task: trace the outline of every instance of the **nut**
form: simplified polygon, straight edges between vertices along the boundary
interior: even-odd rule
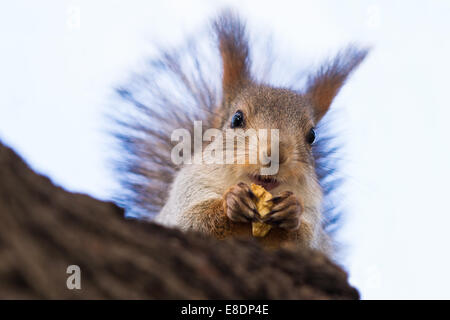
[[[272,195],[266,190],[261,186],[255,184],[251,184],[251,189],[254,194],[257,198],[257,200],[255,203],[259,214],[262,218],[271,211],[273,203],[267,201],[272,199]],[[265,237],[272,227],[273,226],[260,222],[252,222],[252,233],[254,237]]]

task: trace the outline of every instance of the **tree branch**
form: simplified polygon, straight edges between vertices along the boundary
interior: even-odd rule
[[[346,273],[319,253],[306,250],[296,251],[285,249],[274,251],[265,251],[254,241],[233,240],[221,241],[196,234],[187,234],[148,222],[125,219],[123,210],[112,203],[99,201],[86,195],[70,193],[55,185],[47,178],[35,173],[10,149],[0,144],[0,298],[42,298],[47,299],[88,298],[159,299],[302,299],[333,298],[354,299],[359,297],[357,290],[348,285]],[[78,265],[81,269],[81,290],[69,290],[66,285],[67,276],[66,270],[69,265]]]

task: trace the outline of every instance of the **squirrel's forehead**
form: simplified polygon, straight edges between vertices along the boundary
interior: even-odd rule
[[[266,87],[261,85],[260,87],[252,88],[245,90],[240,99],[238,99],[238,104],[246,105],[252,109],[261,110],[274,110],[305,109],[308,103],[307,99],[302,95],[294,91],[287,89]]]
[[[312,118],[312,110],[307,99],[300,95],[285,90],[275,91],[269,92],[259,92],[259,94],[248,95],[243,99],[238,100],[236,104],[236,108],[247,113],[247,117],[253,117],[255,121],[259,120],[264,121],[268,121],[285,119],[288,122],[297,122],[303,120],[307,121],[310,118]]]

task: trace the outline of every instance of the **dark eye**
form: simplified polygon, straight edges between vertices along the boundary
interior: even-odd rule
[[[242,112],[243,111],[238,110],[233,116],[231,122],[231,128],[242,128],[244,125],[244,116]]]
[[[311,145],[315,141],[316,137],[316,134],[314,128],[311,128],[306,137],[307,143]]]

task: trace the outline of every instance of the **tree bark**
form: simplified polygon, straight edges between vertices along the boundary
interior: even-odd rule
[[[187,234],[149,222],[125,219],[123,210],[112,203],[100,201],[86,195],[68,192],[54,185],[49,179],[34,172],[9,148],[0,144],[0,298],[51,299],[109,299],[113,298],[128,299],[332,299],[359,299],[358,291],[348,284],[346,273],[320,253],[307,250],[282,249],[275,251],[267,251],[251,240],[233,240],[221,241],[192,233]],[[69,276],[66,272],[69,265],[78,265],[81,271],[81,289],[69,290],[65,282]]]

